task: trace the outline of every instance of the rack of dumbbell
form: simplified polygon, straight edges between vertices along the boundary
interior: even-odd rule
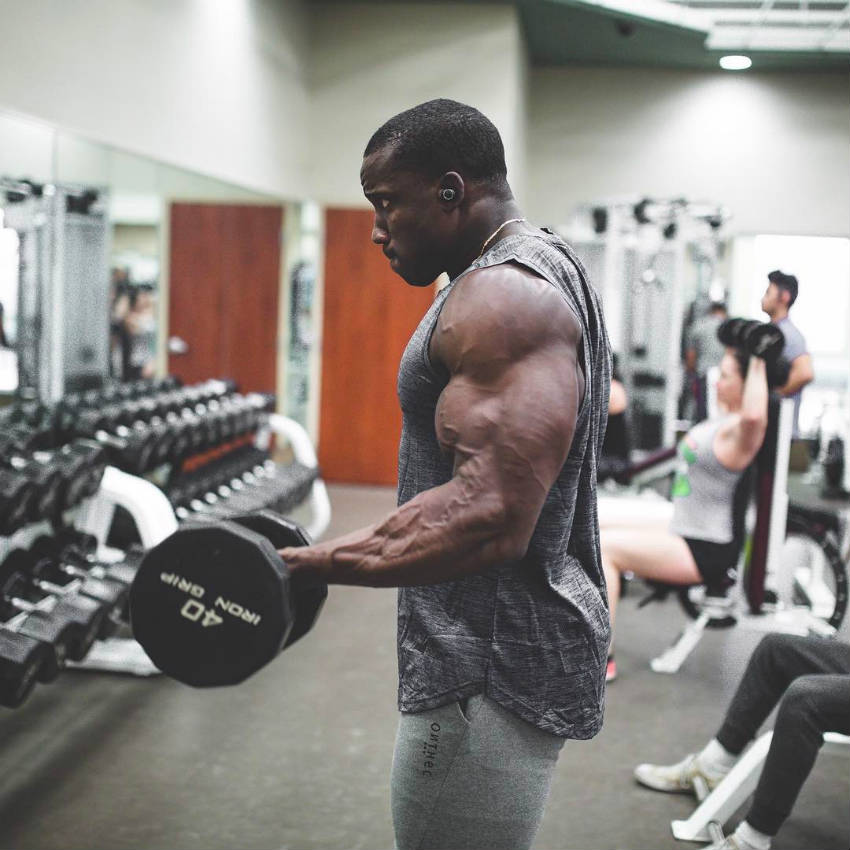
[[[132,475],[153,477],[171,502],[178,520],[226,517],[254,509],[269,508],[285,513],[305,499],[319,470],[299,463],[279,464],[272,459],[266,440],[268,414],[274,409],[274,397],[256,393],[241,395],[231,381],[215,380],[181,388],[168,381],[156,383],[121,385],[67,397],[59,404],[54,420],[56,442],[84,437],[103,445],[110,464]]]
[[[75,439],[62,446],[51,446],[51,436],[28,420],[38,418],[40,406],[25,401],[3,411],[0,417],[0,705],[18,707],[38,683],[52,681],[68,661],[82,660],[98,637],[111,635],[118,626],[134,571],[133,567],[140,559],[137,552],[123,564],[109,565],[94,561],[92,541],[67,525],[69,513],[97,492],[108,461],[103,447],[93,440]]]
[[[38,682],[54,681],[68,662],[83,662],[96,640],[108,638],[127,627],[127,602],[130,586],[143,553],[140,549],[126,552],[122,561],[115,563],[99,563],[96,557],[96,540],[71,528],[35,537],[28,548],[10,548],[0,566],[0,704],[13,709],[22,704]]]

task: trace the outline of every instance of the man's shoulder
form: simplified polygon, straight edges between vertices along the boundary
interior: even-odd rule
[[[478,349],[493,349],[492,356],[517,357],[553,341],[577,343],[581,338],[581,325],[574,311],[560,292],[546,279],[515,263],[503,263],[471,271],[457,282],[447,298],[440,315],[434,340],[445,355],[450,350],[467,350],[471,342]]]
[[[790,318],[786,317],[776,323],[782,332],[785,339],[784,356],[789,359],[793,359],[807,352],[807,348],[805,339],[802,333],[794,324]]]

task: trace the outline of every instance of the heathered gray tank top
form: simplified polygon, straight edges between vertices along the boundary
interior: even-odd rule
[[[714,454],[713,443],[718,430],[723,423],[721,419],[704,421],[693,427],[682,439],[677,447],[678,459],[672,490],[673,514],[669,530],[680,536],[719,543],[730,543],[734,536],[732,508],[736,487],[744,471],[732,471],[722,465]]]
[[[441,452],[435,432],[435,408],[449,377],[430,362],[429,343],[443,304],[461,276],[474,269],[512,261],[526,267],[554,286],[579,318],[583,332],[581,365],[585,374],[585,396],[579,410],[574,438],[566,461],[547,498],[524,559],[449,583],[399,589],[398,603],[399,709],[410,713],[429,709],[481,692],[535,726],[561,737],[590,738],[600,730],[604,703],[604,675],[610,632],[606,593],[599,548],[596,488],[596,466],[605,430],[610,379],[610,351],[599,300],[578,258],[560,238],[543,230],[510,236],[498,242],[440,293],[411,338],[401,360],[397,387],[404,419],[399,452],[399,504],[452,479],[452,460]]]

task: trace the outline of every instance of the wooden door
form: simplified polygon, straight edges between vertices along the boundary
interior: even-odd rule
[[[281,260],[282,207],[270,206],[174,203],[170,209],[169,372],[189,384],[215,377],[227,377],[235,379],[241,391],[276,392],[277,334]],[[174,353],[175,348],[185,348],[184,353]]]
[[[374,214],[366,210],[327,209],[325,220],[325,257],[319,455],[320,465],[327,480],[352,483],[396,485],[397,479],[397,455],[402,420],[396,390],[398,362],[411,335],[434,299],[434,287],[411,287],[392,271],[385,256],[370,238]]]

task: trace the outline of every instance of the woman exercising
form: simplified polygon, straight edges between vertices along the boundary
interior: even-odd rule
[[[672,521],[666,501],[660,511],[633,513],[622,511],[610,516],[600,505],[600,538],[603,566],[607,584],[612,630],[620,591],[620,574],[627,571],[642,578],[673,584],[717,584],[735,566],[738,556],[738,541],[734,540],[732,507],[735,490],[744,471],[754,460],[766,433],[768,410],[768,386],[765,361],[740,349],[727,348],[721,362],[717,390],[717,402],[722,414],[694,426],[679,443],[677,469],[672,491]],[[617,676],[612,647],[608,661],[607,680],[612,681]]]

